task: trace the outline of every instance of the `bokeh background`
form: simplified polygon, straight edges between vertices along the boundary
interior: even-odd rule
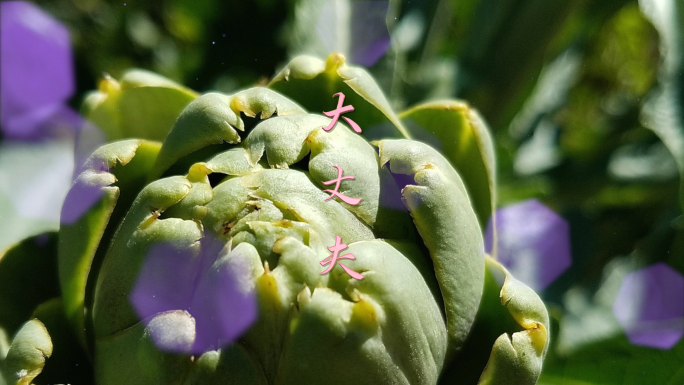
[[[131,66],[154,71],[199,92],[214,90],[228,93],[267,81],[293,56],[304,53],[325,57],[332,52],[342,52],[352,64],[367,66],[397,111],[426,100],[460,98],[478,109],[489,125],[496,144],[500,235],[499,259],[537,291],[547,304],[552,320],[552,342],[539,384],[684,384],[684,188],[684,2],[677,0],[444,0],[364,1],[330,0],[177,0],[155,1],[52,0],[32,2],[36,13],[20,9],[25,24],[8,28],[16,20],[3,4],[2,23],[2,127],[0,141],[0,251],[24,237],[58,229],[60,205],[70,185],[74,166],[106,137],[77,114],[86,94],[97,88],[104,75],[119,78]],[[37,63],[26,78],[13,76],[11,59],[24,53]],[[25,105],[10,105],[11,91],[35,83],[36,91]],[[43,105],[37,101],[48,87],[55,96]],[[19,38],[26,25],[36,40]],[[0,333],[0,354],[7,338]]]

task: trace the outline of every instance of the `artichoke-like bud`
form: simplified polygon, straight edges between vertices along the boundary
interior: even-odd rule
[[[267,87],[249,88],[232,95],[209,93],[195,98],[182,110],[161,143],[137,138],[111,143],[97,150],[89,159],[65,200],[59,239],[59,270],[65,313],[93,359],[98,384],[435,384],[466,373],[481,383],[535,384],[548,341],[548,319],[544,306],[534,292],[509,276],[502,285],[500,308],[505,316],[496,342],[473,333],[476,324],[499,323],[481,305],[491,270],[504,271],[494,262],[486,262],[482,234],[483,221],[491,213],[495,196],[492,142],[483,123],[467,105],[454,101],[430,103],[396,115],[368,72],[345,64],[343,56],[334,54],[324,61],[309,57],[296,57]],[[331,118],[321,113],[334,110],[338,91],[355,110],[347,115],[363,132],[354,131],[342,118],[328,131]],[[224,327],[245,321],[251,298],[255,298],[258,315],[240,328]],[[482,345],[490,354],[463,366]]]

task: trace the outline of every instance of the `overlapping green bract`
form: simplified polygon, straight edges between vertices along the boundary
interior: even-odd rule
[[[91,354],[98,384],[233,384],[320,384],[429,384],[458,382],[459,377],[483,384],[535,384],[548,343],[548,315],[537,295],[484,254],[481,230],[495,200],[493,144],[481,119],[465,104],[448,101],[419,106],[403,114],[394,114],[374,80],[363,69],[348,66],[341,55],[331,55],[326,62],[310,57],[295,58],[266,88],[258,87],[227,95],[212,93],[193,98],[182,111],[162,143],[138,139],[114,142],[94,152],[66,198],[71,202],[83,191],[100,190],[101,197],[77,222],[63,225],[60,231],[59,267],[64,309],[83,347]],[[238,259],[251,267],[251,275],[240,284],[256,293],[260,309],[258,321],[235,344],[197,356],[172,354],[159,349],[153,342],[158,338],[191,345],[196,335],[193,314],[183,309],[162,312],[140,321],[128,298],[151,246],[161,243],[171,244],[181,255],[196,259],[209,236],[227,244],[217,259]],[[330,133],[322,130],[329,122],[320,109],[333,110],[335,92],[343,92],[356,111],[348,116],[361,125],[362,136],[355,133],[340,121]],[[356,259],[344,263],[366,278],[355,281],[338,266],[324,276],[319,262],[329,255],[336,236],[340,236]],[[328,197],[324,183],[337,177],[335,165],[356,178],[342,182],[340,193],[364,200],[356,207]],[[166,95],[177,99],[180,88],[153,79],[159,87],[146,102],[162,112]],[[105,97],[85,111],[105,120],[122,121]],[[428,131],[441,141],[456,139],[461,143],[440,148],[409,139],[409,135],[425,138]],[[18,354],[13,344],[8,355]]]

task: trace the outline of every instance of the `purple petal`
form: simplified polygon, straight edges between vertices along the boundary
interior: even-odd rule
[[[373,66],[388,50],[391,44],[389,35],[377,40],[360,45],[352,50],[351,61],[367,67]]]
[[[339,14],[338,8],[335,0],[329,0],[322,6],[320,15],[314,28],[327,52],[344,51],[349,51],[348,59],[353,63],[365,66],[371,66],[385,54],[390,45],[390,37],[385,20],[389,6],[389,1],[354,1],[349,3],[351,7],[348,24],[351,29],[350,36],[340,36],[340,30],[344,34],[348,25],[338,26],[337,23],[348,23]]]
[[[636,345],[645,346],[662,349],[670,349],[684,336],[684,277],[664,263],[659,263],[647,268],[630,273],[625,277],[613,306],[613,313],[623,328],[630,342]]]
[[[180,252],[170,245],[162,244],[154,246],[150,251],[143,265],[131,296],[133,306],[140,318],[145,319],[160,313],[176,310],[187,311],[196,323],[196,334],[191,352],[197,354],[220,348],[234,341],[251,326],[257,317],[257,306],[250,266],[241,254],[239,247],[219,259],[224,244],[210,236],[206,236],[202,241],[202,252],[194,259],[190,251]],[[168,350],[163,343],[158,348]]]
[[[350,52],[350,56],[351,62],[359,64],[368,67],[374,64],[386,53],[390,46],[390,37],[385,20],[389,6],[389,1],[355,1],[351,2],[352,8],[352,32]]]
[[[33,132],[40,116],[49,115],[49,109],[64,103],[74,93],[74,81],[69,33],[63,25],[30,2],[11,1],[1,3],[0,57],[2,62],[0,68],[0,101],[1,115],[0,119],[3,131],[9,136],[22,136],[22,130],[28,134]]]
[[[569,226],[564,219],[535,199],[531,199],[496,211],[498,241],[497,246],[497,258],[515,277],[537,291],[543,290],[569,268],[572,262],[571,255],[569,233]],[[492,221],[489,222],[485,236],[485,246],[488,253],[492,252],[493,247]]]
[[[82,180],[78,180],[69,191],[63,203],[60,220],[62,224],[69,225],[74,223],[80,219],[92,207],[102,198],[103,194],[100,186],[96,186],[85,184]]]
[[[153,246],[150,250],[140,272],[132,293],[131,298],[134,308],[141,319],[145,319],[158,313],[174,310],[188,310],[194,290],[195,281],[199,265],[199,261],[190,250],[180,250],[169,244],[164,243]]]
[[[83,126],[85,121],[78,114],[65,104],[57,104],[26,111],[24,113],[12,116],[3,126],[3,134],[7,139],[37,141],[59,139],[73,139],[79,129]]]
[[[42,138],[45,134],[45,130],[46,122],[50,122],[52,117],[60,112],[58,111],[64,106],[61,104],[43,106],[38,108],[24,111],[7,117],[3,117],[3,135],[8,138],[13,139],[25,139],[34,140]]]
[[[215,350],[231,343],[247,330],[257,318],[257,304],[253,289],[249,283],[245,284],[245,278],[251,278],[251,270],[246,260],[242,259],[238,249],[215,263],[202,277],[198,286],[189,311],[197,321],[197,335],[193,349],[194,353],[199,354],[209,350]]]

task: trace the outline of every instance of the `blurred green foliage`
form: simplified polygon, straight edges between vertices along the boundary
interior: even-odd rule
[[[684,274],[684,221],[682,217],[684,158],[684,2],[672,0],[406,0],[391,1],[386,21],[393,43],[389,51],[370,69],[394,105],[404,108],[429,99],[460,98],[477,107],[489,123],[496,145],[500,206],[536,196],[566,218],[571,226],[573,266],[542,294],[554,317],[552,344],[540,383],[548,384],[684,384],[684,341],[668,351],[631,346],[622,332],[611,326],[611,313],[595,295],[615,283],[607,278],[620,266],[628,270],[662,261]],[[37,3],[70,27],[76,57],[77,91],[71,105],[78,108],[86,91],[93,90],[104,72],[118,79],[126,68],[136,67],[155,71],[197,91],[217,90],[227,92],[260,82],[274,75],[291,55],[303,49],[290,33],[309,5],[322,1],[167,0],[163,1],[44,0]],[[588,336],[567,334],[570,329]]]
[[[70,29],[75,55],[78,94],[74,97],[73,106],[78,108],[85,92],[96,88],[96,82],[105,73],[119,79],[124,71],[132,67],[144,68],[160,74],[196,90],[214,89],[227,92],[272,76],[276,67],[286,58],[285,43],[279,36],[291,10],[287,4],[276,0],[243,1],[193,0],[151,1],[47,0],[36,3],[66,24]]]

